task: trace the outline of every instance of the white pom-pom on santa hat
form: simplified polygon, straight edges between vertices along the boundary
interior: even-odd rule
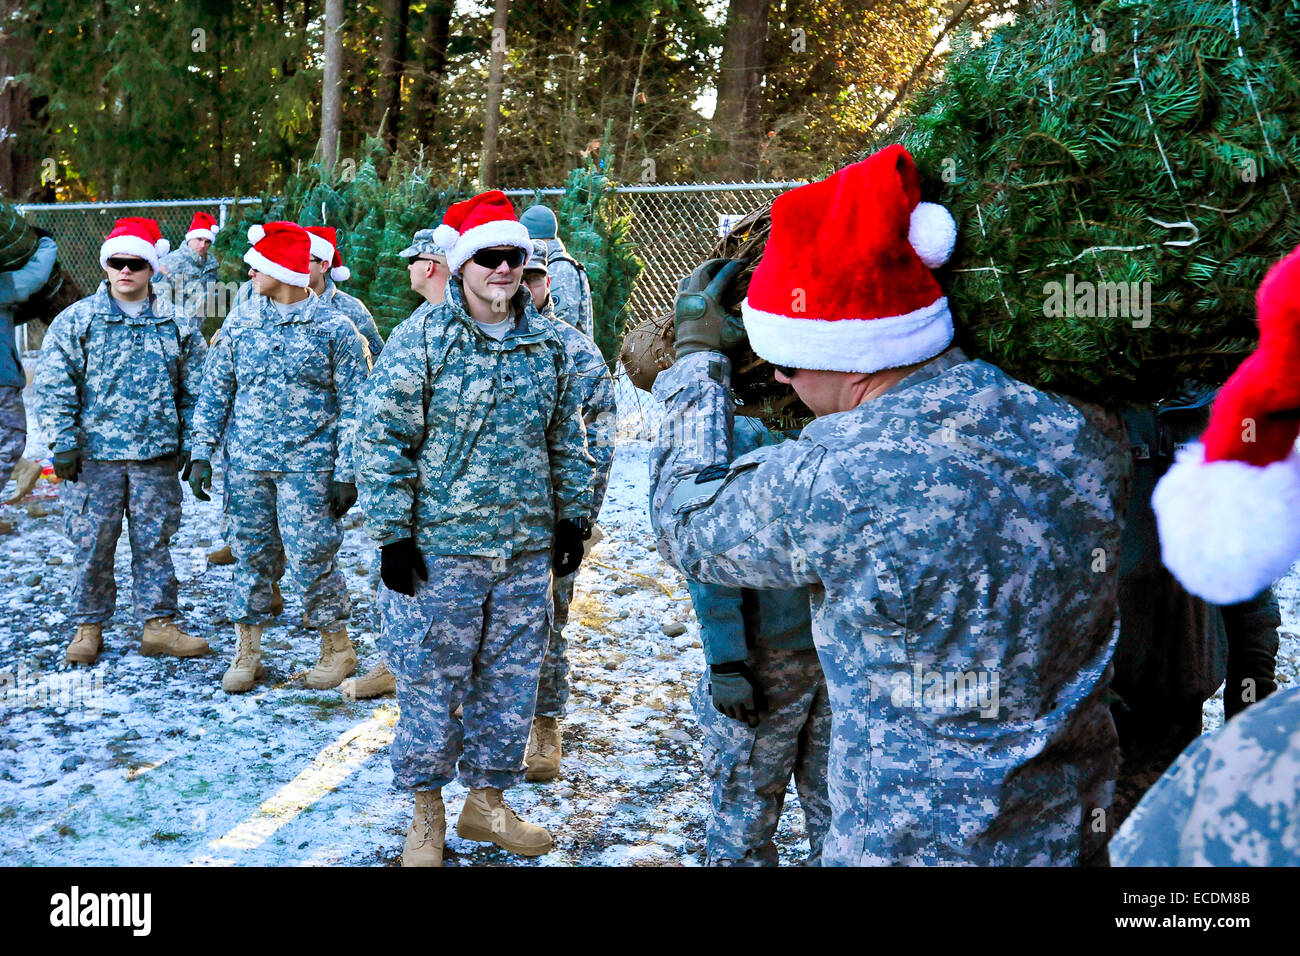
[[[258,224],[250,227],[247,232],[247,237],[250,244],[256,244],[265,238],[266,232],[264,226]]]
[[[1234,604],[1250,599],[1286,573],[1300,551],[1300,458],[1294,450],[1287,458],[1262,467],[1236,460],[1204,461],[1204,446],[1198,442],[1179,450],[1174,464],[1159,481],[1152,497],[1164,564],[1189,592],[1215,605]]]
[[[909,243],[926,266],[932,269],[937,268],[948,261],[955,247],[957,226],[954,218],[946,207],[932,202],[920,202],[911,212],[908,236]]]
[[[438,247],[448,252],[453,249],[460,235],[456,229],[444,223],[437,226],[434,230],[433,241]]]

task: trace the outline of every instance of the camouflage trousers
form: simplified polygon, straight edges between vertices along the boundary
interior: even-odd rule
[[[379,600],[382,623],[379,649],[395,677],[400,716],[391,750],[395,786],[412,789],[439,789],[457,776],[467,788],[508,787],[523,780],[523,762],[535,706],[539,668],[546,648],[551,614],[551,556],[549,550],[520,553],[506,560],[464,556],[425,555],[429,581],[419,583],[414,598],[381,587]],[[463,718],[452,714],[463,703]]]
[[[0,386],[0,489],[7,482],[12,471],[20,459],[25,448],[27,435],[25,407],[20,389],[12,386]]]
[[[169,545],[181,522],[181,489],[174,455],[145,461],[84,461],[77,482],[61,481],[59,491],[65,533],[73,545],[76,567],[70,618],[75,624],[107,622],[113,615],[117,593],[114,571],[114,557],[125,514],[132,557],[133,594],[136,616],[140,621],[176,614],[178,586]]]
[[[831,733],[831,709],[822,671],[815,650],[786,650],[757,646],[750,649],[747,662],[766,697],[769,709],[756,729],[719,713],[712,703],[707,668],[691,697],[703,736],[703,763],[712,784],[710,818],[706,830],[707,865],[777,865],[779,855],[773,842],[791,776],[795,781],[810,843],[809,865],[818,865],[830,818],[827,772]]]
[[[302,589],[308,627],[335,632],[351,615],[351,601],[344,577],[335,560],[343,538],[342,522],[331,515],[328,505],[332,472],[267,472],[232,469],[226,472],[229,542],[236,561],[232,579],[231,619],[238,623],[265,624],[271,621],[272,583],[283,576],[287,557],[292,579]]]
[[[569,611],[577,573],[553,579],[552,596],[554,607],[554,618],[550,629],[548,644],[542,663],[539,678],[536,709],[537,716],[560,718],[565,717],[570,688],[568,677],[570,668],[567,658],[567,642],[563,632],[569,618]]]

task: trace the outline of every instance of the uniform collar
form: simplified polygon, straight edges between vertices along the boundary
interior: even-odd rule
[[[951,346],[944,351],[927,361],[888,390],[888,392],[900,391],[914,386],[938,377],[956,366],[970,361],[969,357],[958,346]]]
[[[511,301],[516,318],[514,326],[499,343],[502,347],[515,344],[528,344],[545,338],[546,331],[526,289],[522,284]],[[481,330],[466,308],[461,280],[457,275],[448,280],[444,306],[474,334],[497,343]]]
[[[95,313],[117,316],[123,316],[129,319],[133,318],[119,306],[118,302],[110,293],[109,280],[104,279],[94,294],[94,309]],[[159,303],[167,301],[155,295],[151,284],[141,316],[158,317],[162,316],[166,313],[158,307]]]
[[[255,297],[260,299],[259,308],[259,315],[266,324],[280,325],[312,321],[323,299],[307,288],[308,298],[298,303],[294,303],[297,308],[283,316],[274,302],[268,297],[254,293]]]

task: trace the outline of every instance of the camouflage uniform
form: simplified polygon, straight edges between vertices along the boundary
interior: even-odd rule
[[[587,453],[576,374],[555,324],[539,315],[521,288],[514,301],[517,320],[500,342],[480,330],[465,309],[459,278],[452,278],[443,304],[424,304],[395,329],[368,383],[358,435],[358,484],[370,534],[383,546],[413,536],[428,565],[429,579],[412,599],[382,590],[383,657],[395,674],[402,712],[392,756],[397,783],[419,789],[438,788],[450,780],[456,757],[466,786],[506,786],[522,778],[522,762],[536,700],[538,672],[548,637],[551,550],[555,521],[591,515],[593,461]],[[448,713],[464,696],[463,757],[461,722]]]
[[[815,641],[835,714],[829,770],[832,821],[821,858],[824,864],[1072,864],[1100,857],[1117,760],[1115,731],[1104,701],[1116,626],[1117,555],[1128,462],[1117,421],[1036,390],[952,347],[862,406],[813,421],[797,440],[731,459],[732,411],[728,360],[714,351],[687,355],[658,377],[653,390],[668,406],[651,459],[652,515],[662,554],[690,577],[735,587],[811,589]]]
[[[263,624],[270,620],[271,584],[283,567],[285,551],[304,594],[309,625],[329,632],[351,616],[347,587],[334,559],[342,539],[341,522],[329,513],[328,494],[331,481],[354,482],[352,449],[356,401],[365,376],[364,360],[356,330],[346,318],[311,294],[284,316],[266,296],[256,295],[232,311],[213,345],[204,372],[203,392],[195,415],[194,457],[210,460],[215,446],[224,437],[229,468],[226,474],[231,549],[237,561],[233,577],[232,619],[238,623]]]
[[[703,763],[712,784],[706,851],[708,865],[777,865],[779,855],[773,842],[789,781],[794,776],[810,844],[809,864],[817,865],[831,817],[826,782],[832,719],[828,694],[813,642],[808,589],[758,590],[727,587],[688,579],[687,584],[700,626],[706,661],[710,666],[745,660],[769,706],[756,729],[723,714],[713,705],[708,668],[701,677],[692,700],[703,735]],[[781,441],[755,418],[735,419],[733,445],[737,456]]]
[[[344,314],[366,341],[372,361],[379,356],[384,344],[376,323],[368,308],[360,300],[338,288],[333,279],[326,275],[325,280],[325,292],[320,296],[326,305]]]
[[[15,339],[14,307],[26,300],[46,283],[57,258],[57,247],[51,238],[41,237],[36,251],[20,269],[0,273],[0,488],[6,483],[12,470],[21,457],[26,445],[27,429],[26,411],[22,396],[26,378]]]
[[[613,383],[602,354],[590,338],[555,316],[549,303],[543,314],[552,319],[575,366],[578,391],[589,451],[595,461],[593,503],[590,520],[594,527],[604,498],[613,461],[617,417]],[[565,715],[569,693],[567,643],[564,635],[577,573],[554,579],[552,596],[554,613],[549,639],[539,678],[536,712],[538,716],[561,718]]]
[[[1300,867],[1300,806],[1295,797],[1300,788],[1300,689],[1281,691],[1243,711],[1216,732],[1196,739],[1141,801],[1110,843],[1111,862],[1118,866],[1239,866]]]
[[[374,358],[378,355],[378,351],[371,348],[370,332],[360,326],[355,313],[343,310],[338,301],[327,301],[327,305],[345,315],[356,330],[361,344],[367,372],[373,367]],[[379,336],[377,327],[365,306],[357,299],[339,291],[339,295],[343,297],[343,302],[352,301],[364,313],[369,322],[369,327],[377,341],[381,349],[384,341]],[[240,286],[235,299],[235,306],[248,302],[254,295],[251,279],[246,281]],[[333,285],[332,280],[326,278],[327,288]]]
[[[550,289],[555,311],[560,318],[590,338],[594,336],[593,306],[590,286],[585,271],[568,252],[559,238],[546,239],[547,249],[547,270],[550,277]]]
[[[204,319],[215,315],[215,292],[218,281],[219,265],[216,255],[210,250],[202,260],[186,241],[159,260],[159,269],[152,277],[155,294],[169,296],[178,311],[193,319],[201,326]]]
[[[54,451],[81,449],[84,467],[78,481],[59,485],[65,531],[75,549],[78,577],[74,587],[71,618],[77,623],[102,623],[112,616],[116,595],[113,573],[115,549],[124,513],[128,514],[136,613],[140,620],[175,615],[177,586],[168,543],[180,524],[181,496],[175,457],[185,446],[198,396],[206,346],[198,329],[163,297],[152,296],[138,317],[125,314],[111,296],[106,280],[94,294],[75,303],[56,316],[46,335],[35,377],[39,412]]]

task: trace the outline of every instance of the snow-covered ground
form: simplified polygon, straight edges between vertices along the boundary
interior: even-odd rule
[[[0,862],[7,864],[162,864],[383,865],[397,862],[410,810],[410,798],[393,789],[387,751],[397,714],[393,700],[347,702],[337,691],[309,691],[301,678],[317,657],[316,634],[297,625],[302,610],[292,587],[285,588],[286,611],[264,636],[266,678],[252,694],[230,697],[219,688],[234,636],[224,608],[230,570],[205,563],[217,530],[217,502],[199,503],[186,492],[182,527],[174,546],[185,628],[207,639],[217,654],[187,661],[141,657],[131,608],[129,551],[124,533],[117,555],[118,611],[97,666],[70,670],[61,662],[72,628],[66,617],[73,568],[53,486],[43,480],[24,505],[0,507],[0,516],[17,526],[0,540],[0,717]],[[562,778],[550,784],[523,784],[507,797],[526,818],[552,830],[555,852],[528,862],[448,833],[448,865],[699,864],[707,803],[689,694],[703,667],[696,624],[682,579],[655,552],[647,511],[647,427],[657,420],[650,398],[620,387],[621,435],[601,524],[605,535],[579,573],[569,632],[573,679]],[[362,670],[376,663],[375,550],[353,513],[339,560],[350,586]],[[783,862],[795,863],[807,850],[793,790],[777,836]],[[1285,625],[1295,630],[1300,612],[1300,580],[1292,576],[1280,587]],[[1278,667],[1291,686],[1300,678],[1300,641],[1287,634]],[[449,819],[454,822],[464,791],[457,783],[447,788]],[[1207,728],[1222,722],[1221,701],[1206,704]]]

